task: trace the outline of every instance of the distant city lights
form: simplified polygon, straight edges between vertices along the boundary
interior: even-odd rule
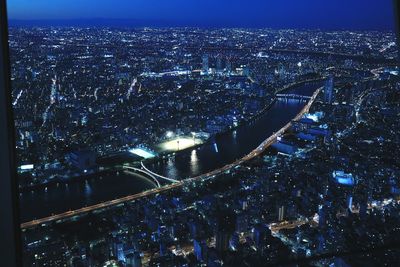
[[[34,165],[32,164],[25,164],[27,165],[22,165],[18,168],[22,171],[27,171],[32,170],[34,169]]]

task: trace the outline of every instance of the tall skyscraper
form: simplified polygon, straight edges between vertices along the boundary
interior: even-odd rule
[[[209,69],[209,59],[208,55],[204,55],[202,59],[202,69],[203,73],[208,73]]]
[[[332,75],[331,75],[327,81],[326,80],[324,91],[324,99],[325,103],[331,104],[333,99],[333,93],[334,83],[334,79]]]
[[[278,221],[283,221],[285,218],[285,206],[281,205],[283,206],[279,206],[278,211]]]

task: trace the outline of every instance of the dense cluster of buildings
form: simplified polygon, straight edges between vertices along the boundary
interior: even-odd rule
[[[395,152],[400,147],[397,131],[399,115],[400,85],[394,81],[367,81],[361,84],[351,86],[347,83],[337,82],[334,88],[325,87],[326,92],[333,88],[332,104],[325,101],[325,94],[321,94],[308,115],[293,124],[291,129],[278,141],[286,146],[273,146],[262,156],[217,177],[187,184],[183,187],[132,202],[120,207],[76,219],[24,231],[26,258],[33,265],[66,263],[70,266],[261,266],[277,264],[295,266],[306,259],[309,264],[328,266],[364,266],[384,263],[390,266],[396,262],[398,253],[396,242],[400,235],[398,226],[400,221],[399,175],[398,158]],[[376,96],[381,100],[375,106]],[[343,117],[334,115],[346,113]],[[51,246],[52,251],[45,250]]]
[[[34,165],[31,177],[26,177],[24,187],[45,182],[58,177],[66,178],[81,174],[85,169],[76,168],[69,160],[69,154],[89,151],[98,157],[125,151],[139,145],[153,148],[166,139],[166,133],[170,131],[184,136],[194,132],[206,133],[212,136],[236,126],[254,116],[270,103],[276,90],[296,81],[319,77],[327,68],[344,65],[347,71],[358,70],[356,75],[362,75],[364,67],[360,62],[364,57],[373,62],[392,59],[395,55],[394,37],[392,32],[383,33],[369,32],[358,33],[346,32],[327,32],[256,29],[219,29],[214,30],[182,28],[111,29],[107,28],[26,28],[10,28],[10,45],[12,61],[13,102],[17,135],[18,165]]]
[[[165,131],[177,126],[182,132],[202,131],[216,134],[243,120],[249,119],[272,101],[278,88],[296,81],[327,76],[326,84],[308,114],[298,120],[263,154],[222,174],[194,181],[161,193],[148,196],[111,208],[37,226],[23,230],[24,259],[27,266],[260,266],[270,265],[297,266],[302,263],[318,266],[372,266],[383,263],[390,267],[395,264],[399,254],[397,241],[400,236],[400,167],[399,148],[400,82],[396,68],[386,66],[395,56],[392,33],[375,33],[255,30],[143,29],[138,30],[74,29],[12,29],[11,45],[14,59],[15,103],[20,160],[31,172],[32,163],[39,166],[64,165],[59,160],[78,148],[88,161],[81,162],[77,153],[69,156],[75,165],[92,164],[93,151],[99,155],[117,151],[124,147],[142,143],[151,144],[164,139]],[[18,68],[29,65],[38,69]],[[26,54],[21,47],[32,50]]]

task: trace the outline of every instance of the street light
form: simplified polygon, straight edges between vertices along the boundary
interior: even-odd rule
[[[168,138],[172,138],[174,134],[172,131],[168,131],[166,134],[167,139]]]

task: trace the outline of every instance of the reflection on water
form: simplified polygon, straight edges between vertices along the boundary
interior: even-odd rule
[[[177,173],[177,171],[175,167],[174,168],[175,164],[174,162],[175,160],[171,158],[169,158],[167,162],[167,168],[168,172],[167,173],[167,177],[176,177]]]
[[[199,171],[198,168],[199,170],[199,164],[198,166],[199,159],[197,155],[197,151],[195,150],[194,149],[191,153],[190,167],[192,172],[196,172],[195,173]]]
[[[213,145],[216,153],[219,153],[218,147],[217,143],[214,143]]]
[[[39,218],[42,218],[51,215],[88,206],[109,200],[126,196],[142,192],[156,187],[153,182],[141,176],[122,173],[118,176],[114,173],[111,172],[107,173],[102,173],[101,177],[92,177],[89,181],[82,180],[69,183],[71,184],[49,185],[46,193],[44,189],[24,193],[20,195],[21,220],[24,222]]]
[[[299,100],[287,100],[283,99],[275,102],[268,111],[258,118],[250,123],[242,125],[233,131],[225,133],[219,136],[215,137],[213,141],[200,147],[195,153],[193,151],[177,153],[175,157],[167,162],[156,161],[156,164],[149,164],[148,168],[158,174],[175,179],[182,179],[190,177],[194,177],[222,167],[235,161],[245,156],[253,150],[266,139],[293,119],[301,110],[306,105],[307,101]],[[314,83],[304,84],[289,90],[288,93],[310,96],[324,83],[316,82]]]
[[[177,179],[197,176],[231,163],[244,156],[257,147],[260,143],[293,119],[304,106],[306,102],[296,101],[277,101],[270,110],[249,124],[241,126],[235,130],[214,138],[213,142],[207,143],[192,151],[177,152],[176,157],[166,160],[158,160],[152,165],[146,166],[151,170],[164,176]],[[27,192],[20,195],[21,220],[25,222],[36,218],[40,218],[67,211],[134,194],[153,188],[154,184],[146,179],[140,179],[134,176],[122,173],[118,176],[113,173],[103,173],[93,178],[89,182],[83,181],[74,182],[69,185],[49,186],[48,191],[40,190],[31,193]],[[310,96],[324,83],[313,83],[299,86],[288,91],[288,93],[297,93]]]
[[[90,184],[88,180],[86,180],[85,184],[84,193],[87,198],[89,198],[90,197],[92,193],[92,189]]]

